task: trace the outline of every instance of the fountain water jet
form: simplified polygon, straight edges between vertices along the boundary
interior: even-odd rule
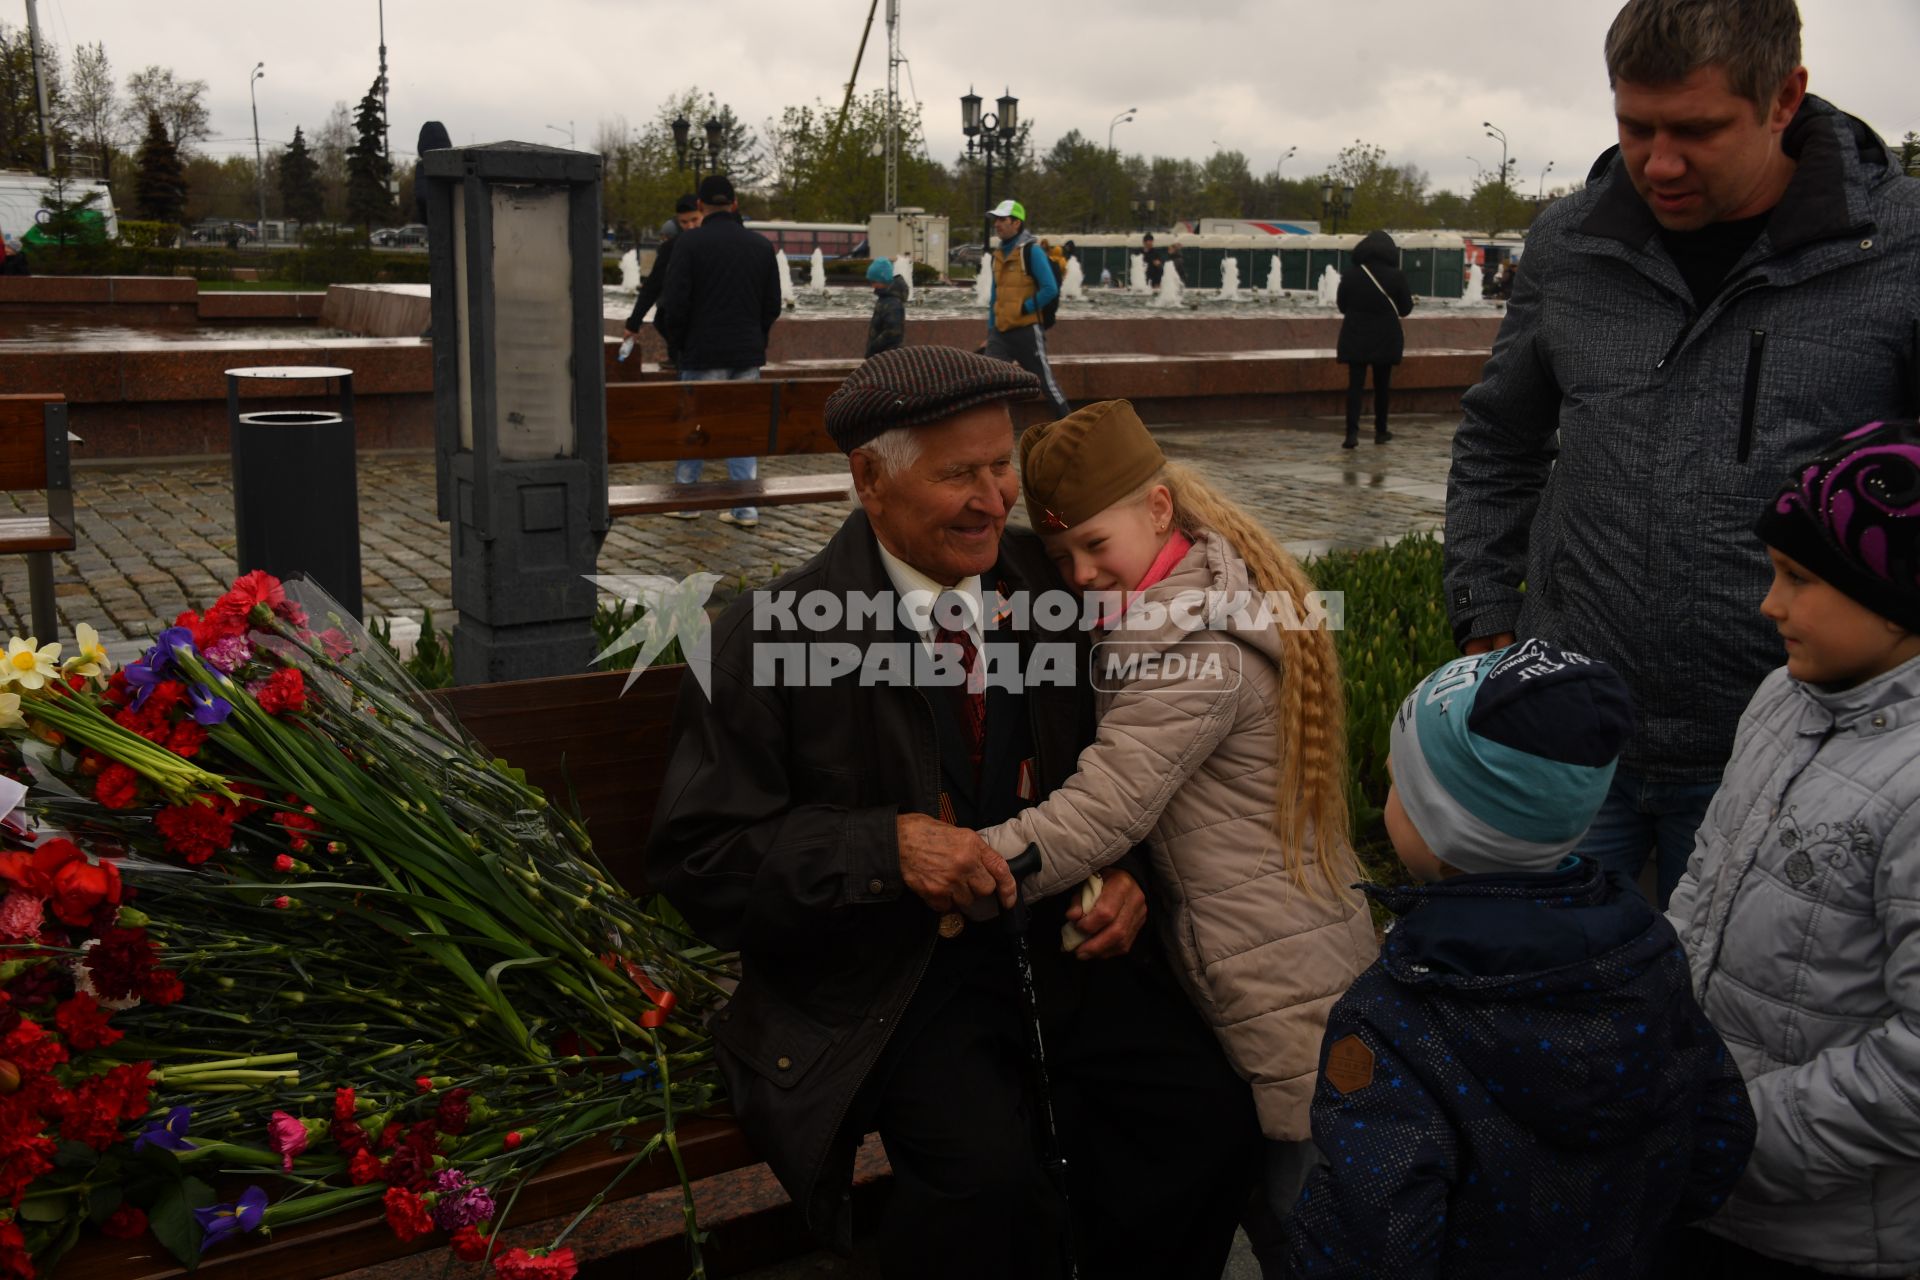
[[[1283,282],[1281,255],[1276,252],[1273,256],[1266,288],[1266,292],[1269,297],[1276,298],[1283,296],[1285,292]]]
[[[1065,278],[1061,285],[1062,300],[1075,301],[1083,300],[1085,296],[1083,269],[1079,258],[1075,257],[1068,260]]]
[[[1129,256],[1129,288],[1132,293],[1145,295],[1151,292],[1147,277],[1147,271],[1144,253],[1136,253]]]
[[[827,292],[823,251],[816,247],[811,254],[810,265],[809,290],[815,293],[823,294]]]
[[[776,252],[776,273],[780,289],[783,309],[797,309],[797,298],[791,274],[791,266],[786,254]]]
[[[908,303],[912,301],[914,293],[913,272],[914,266],[912,257],[908,254],[902,254],[892,260],[894,278],[905,282]]]
[[[1481,264],[1475,263],[1470,266],[1467,274],[1464,299],[1470,301],[1480,301],[1483,297],[1484,279]]]
[[[1341,279],[1340,273],[1330,264],[1323,270],[1318,289],[1318,296],[1323,305],[1336,306],[1338,291]]]
[[[621,280],[621,289],[637,292],[641,281],[637,250],[629,248],[620,260]]]
[[[1184,286],[1176,263],[1170,261],[1165,264],[1159,293],[1150,306],[1163,309],[1184,308]]]
[[[1239,280],[1239,268],[1237,260],[1228,256],[1222,263],[1222,282],[1219,295],[1222,301],[1239,301],[1241,294]]]
[[[974,298],[978,306],[985,307],[990,303],[993,285],[992,272],[992,257],[990,252],[982,255],[979,271],[975,281]]]

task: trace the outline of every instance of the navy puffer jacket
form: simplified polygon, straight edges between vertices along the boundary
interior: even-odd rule
[[[1373,892],[1403,917],[1389,934],[1382,955],[1334,1008],[1323,1045],[1321,1078],[1312,1108],[1314,1139],[1326,1163],[1312,1176],[1287,1225],[1293,1275],[1319,1277],[1629,1280],[1649,1273],[1664,1229],[1714,1213],[1739,1177],[1753,1142],[1754,1122],[1739,1072],[1691,994],[1686,962],[1673,931],[1629,885],[1582,858],[1553,874],[1464,876],[1424,888]]]

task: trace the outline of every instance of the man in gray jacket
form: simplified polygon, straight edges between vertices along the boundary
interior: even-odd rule
[[[1657,847],[1661,902],[1678,880],[1729,752],[1740,712],[1780,655],[1773,629],[1757,611],[1770,571],[1751,521],[1793,467],[1851,426],[1920,413],[1920,182],[1903,176],[1881,140],[1863,123],[1808,93],[1794,0],[1629,0],[1605,42],[1621,143],[1596,161],[1584,190],[1554,205],[1534,224],[1511,304],[1480,382],[1466,394],[1449,476],[1445,592],[1456,638],[1470,654],[1536,635],[1607,661],[1625,676],[1636,700],[1636,726],[1608,799],[1580,851],[1633,877]]]

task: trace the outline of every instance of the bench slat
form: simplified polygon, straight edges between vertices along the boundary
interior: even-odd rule
[[[609,384],[606,399],[609,462],[654,462],[684,459],[839,452],[823,427],[824,404],[839,382],[831,379],[788,379],[750,382]]]
[[[612,517],[659,513],[671,511],[724,509],[739,506],[767,506],[851,500],[854,495],[851,476],[845,472],[837,474],[769,477],[750,482],[711,482],[688,485],[662,484],[611,486],[609,490],[609,511]]]
[[[50,519],[43,517],[22,516],[18,517],[0,517],[0,554],[73,550],[76,545],[75,535]]]
[[[64,397],[57,394],[0,394],[0,490],[45,490],[48,484],[45,427],[45,405],[62,402]]]

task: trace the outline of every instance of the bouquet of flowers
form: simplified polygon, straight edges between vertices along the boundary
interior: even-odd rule
[[[502,1280],[562,1280],[575,1272],[564,1231],[543,1250],[505,1249],[494,1240],[520,1182],[571,1145],[650,1122],[634,1162],[663,1149],[678,1166],[674,1115],[707,1104],[717,1083],[701,1015],[725,995],[726,961],[691,938],[665,908],[635,900],[607,877],[581,826],[431,707],[397,664],[314,587],[250,573],[203,613],[184,613],[135,664],[114,671],[92,628],[77,627],[75,652],[15,637],[0,660],[0,1027],[0,1278],[45,1273],[87,1228],[126,1239],[148,1232],[186,1264],[229,1238],[374,1204],[403,1241],[443,1232],[462,1259],[490,1259]],[[701,1274],[690,1196],[686,1232]]]

